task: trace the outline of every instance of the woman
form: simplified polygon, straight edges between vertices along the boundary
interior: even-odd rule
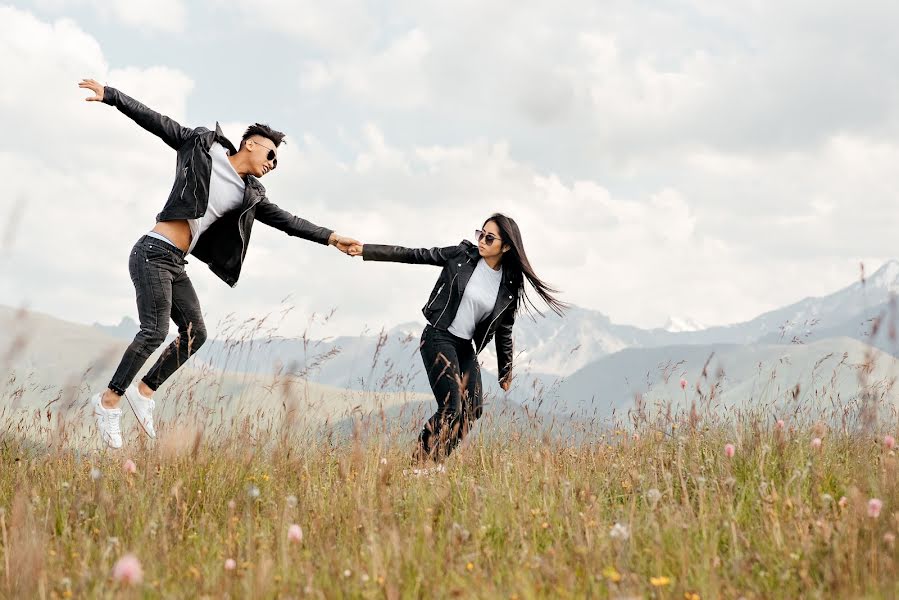
[[[438,460],[448,455],[463,438],[482,412],[483,404],[480,371],[477,356],[495,335],[500,386],[507,391],[511,385],[513,352],[512,329],[522,299],[535,309],[523,285],[525,279],[552,310],[561,315],[566,305],[554,297],[558,292],[537,277],[525,253],[519,228],[514,220],[502,214],[493,214],[476,233],[478,245],[463,240],[459,245],[441,248],[413,249],[396,246],[361,244],[350,247],[350,255],[362,255],[365,261],[383,261],[442,266],[443,270],[423,310],[428,323],[422,334],[421,355],[439,408],[423,427],[415,455],[418,460],[433,458]]]

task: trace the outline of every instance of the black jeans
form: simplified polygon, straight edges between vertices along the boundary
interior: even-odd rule
[[[420,351],[438,406],[437,410],[427,422],[421,432],[416,457],[420,459],[427,458],[440,459],[450,454],[471,428],[475,420],[482,415],[483,401],[480,368],[472,341],[457,337],[446,331],[438,330],[429,325],[423,331]]]
[[[197,296],[185,269],[185,253],[173,245],[151,237],[143,236],[136,243],[130,255],[129,270],[135,288],[140,326],[140,330],[126,351],[108,387],[121,396],[149,357],[164,341],[168,333],[170,319],[177,323],[179,335],[163,352],[155,364],[142,379],[154,391],[175,372],[206,340],[206,330]]]

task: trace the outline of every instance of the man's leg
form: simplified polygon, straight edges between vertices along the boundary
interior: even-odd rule
[[[177,269],[172,261],[174,257],[153,250],[147,242],[139,241],[132,251],[129,263],[129,269],[136,293],[138,313],[141,328],[124,354],[102,398],[102,403],[105,408],[116,408],[119,404],[122,396],[148,358],[164,341],[168,331],[172,305],[173,283]]]
[[[171,317],[178,327],[179,335],[164,351],[156,363],[143,378],[138,388],[142,395],[149,398],[161,385],[203,345],[207,338],[207,334],[198,298],[194,288],[186,272],[182,271],[173,281]]]
[[[173,255],[154,246],[143,237],[133,248],[129,261],[129,269],[136,292],[136,298],[141,328],[124,354],[105,392],[99,393],[90,399],[94,418],[100,438],[108,447],[115,449],[121,448],[123,443],[120,427],[122,410],[119,406],[121,398],[146,360],[164,340],[167,333],[171,307],[172,281],[178,270]],[[148,434],[155,436],[151,426]]]

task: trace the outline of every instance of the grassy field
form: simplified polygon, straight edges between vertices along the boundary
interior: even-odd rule
[[[137,434],[126,413],[126,447],[118,452],[97,451],[83,402],[93,383],[83,378],[55,388],[9,374],[0,397],[0,598],[684,598],[893,598],[899,592],[896,541],[899,530],[899,460],[893,447],[897,428],[891,380],[871,381],[876,353],[852,367],[858,374],[858,394],[851,398],[774,381],[751,406],[720,402],[725,380],[702,377],[671,399],[636,400],[631,411],[614,424],[555,417],[539,397],[523,407],[492,398],[474,433],[446,463],[422,469],[409,463],[415,428],[425,415],[403,414],[404,405],[423,412],[421,395],[339,391],[286,376],[269,382],[196,368],[183,370],[160,394],[160,438],[151,443]]]
[[[118,453],[90,452],[68,444],[65,426],[48,428],[41,417],[42,442],[23,442],[37,422],[20,421],[0,437],[0,528],[2,532],[0,592],[4,597],[415,598],[471,597],[498,598],[636,597],[651,598],[892,597],[897,590],[898,458],[884,440],[884,426],[829,426],[798,417],[780,426],[774,418],[738,413],[706,419],[657,413],[654,417],[634,415],[635,429],[582,434],[577,442],[547,435],[526,422],[511,426],[489,420],[440,470],[416,471],[409,466],[409,432],[382,428],[376,413],[362,423],[353,437],[329,439],[288,420],[261,428],[249,417],[207,430],[171,427],[151,446],[136,439]],[[126,554],[138,560],[142,576],[117,581],[114,566]],[[871,516],[870,499],[883,501],[879,516]]]

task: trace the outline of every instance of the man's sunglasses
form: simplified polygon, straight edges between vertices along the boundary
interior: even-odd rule
[[[264,148],[268,150],[267,159],[273,162],[272,170],[276,169],[278,163],[276,154],[274,149],[262,144],[255,140],[251,140],[255,144]]]
[[[502,239],[495,235],[491,233],[486,232],[482,230],[476,230],[475,232],[477,241],[479,242],[483,239],[488,246],[492,245],[494,241],[498,240],[502,241]]]

